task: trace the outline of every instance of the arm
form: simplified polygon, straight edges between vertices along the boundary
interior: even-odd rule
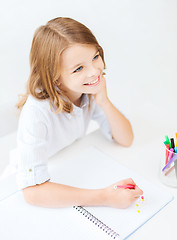
[[[23,189],[24,196],[26,201],[30,204],[39,206],[44,207],[50,207],[54,208],[61,207],[67,207],[76,205],[83,206],[108,206],[120,208],[125,208],[132,204],[143,192],[136,186],[135,190],[125,189],[121,189],[115,190],[113,185],[135,184],[132,179],[127,179],[116,183],[103,189],[82,189],[60,184],[56,183],[48,182],[38,185],[30,187]]]
[[[50,182],[45,182],[45,183],[38,185],[37,185],[23,189],[24,196],[26,201],[30,204],[45,207],[50,207],[54,208],[61,207],[66,207],[76,205],[85,205],[90,206],[88,205],[93,205],[97,206],[102,204],[102,202],[101,202],[103,198],[102,194],[102,190],[98,190],[82,189],[69,186],[61,184]]]
[[[102,87],[100,92],[99,92],[95,95],[94,96],[97,103],[103,110],[106,116],[110,126],[112,135],[115,141],[120,144],[124,146],[130,146],[133,140],[133,133],[131,125],[129,121],[125,118],[123,114],[121,114],[111,102],[108,97],[107,95],[106,86],[106,81],[104,77],[102,75]]]

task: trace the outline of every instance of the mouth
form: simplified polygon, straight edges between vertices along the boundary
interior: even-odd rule
[[[86,86],[95,86],[99,84],[100,82],[100,74],[97,79],[91,82],[83,84]]]

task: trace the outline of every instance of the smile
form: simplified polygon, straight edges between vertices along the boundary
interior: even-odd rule
[[[91,86],[95,86],[99,84],[100,82],[100,76],[97,76],[99,77],[95,80],[91,82],[85,84],[83,85]]]

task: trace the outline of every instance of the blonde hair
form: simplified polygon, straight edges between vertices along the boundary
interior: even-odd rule
[[[70,45],[75,43],[86,44],[90,44],[95,46],[98,50],[105,66],[104,55],[103,49],[98,43],[95,37],[92,33],[86,26],[75,20],[68,18],[59,17],[49,21],[46,25],[39,27],[36,31],[33,38],[30,54],[30,73],[27,85],[27,90],[26,94],[20,95],[21,97],[17,104],[17,108],[21,110],[27,99],[30,93],[34,97],[38,99],[43,100],[49,98],[57,113],[61,111],[64,111],[69,113],[72,112],[73,108],[72,104],[62,91],[54,85],[60,77],[60,56],[63,51]]]

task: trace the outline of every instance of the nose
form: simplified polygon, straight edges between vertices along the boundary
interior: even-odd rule
[[[93,78],[97,76],[98,74],[98,69],[92,64],[91,64],[88,69],[88,76],[89,78]]]

